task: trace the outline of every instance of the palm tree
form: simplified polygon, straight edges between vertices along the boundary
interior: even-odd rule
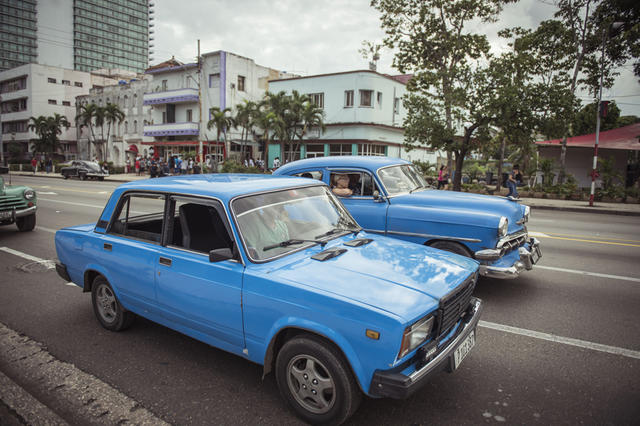
[[[253,121],[255,125],[263,131],[262,137],[265,143],[262,155],[262,160],[265,165],[267,164],[267,152],[270,140],[270,133],[273,133],[278,126],[279,119],[275,112],[269,109],[266,104],[262,103],[256,111]]]
[[[319,127],[323,133],[326,129],[324,122],[324,110],[309,100],[307,100],[303,105],[301,113],[301,118],[300,122],[301,126],[301,131],[297,135],[299,140],[292,154],[291,160],[295,159],[295,156],[306,134],[310,128]]]
[[[241,104],[236,105],[236,114],[234,118],[236,125],[242,127],[241,136],[241,156],[244,160],[245,154],[245,145],[250,131],[253,126],[253,120],[258,105],[254,101],[243,100],[245,101]]]
[[[109,140],[111,127],[115,122],[122,123],[125,117],[124,113],[117,104],[107,103],[104,109],[104,119],[107,124],[107,137],[106,141],[107,143],[106,152],[109,152]]]
[[[105,146],[104,128],[105,120],[105,107],[97,106],[95,112],[95,126],[100,127],[101,131],[101,139],[100,144],[102,157],[103,161],[106,161],[106,155],[107,157]]]
[[[30,117],[28,127],[30,130],[34,130],[40,139],[36,144],[34,148],[34,152],[46,152],[51,156],[57,151],[59,143],[58,135],[62,134],[62,128],[68,129],[71,125],[66,116],[56,113],[52,116],[48,116]]]
[[[89,104],[80,106],[78,115],[75,118],[76,123],[81,127],[88,127],[90,131],[89,139],[90,143],[96,144],[96,140],[94,130],[94,124],[97,112],[98,107],[94,102]],[[88,157],[91,157],[90,152]]]
[[[216,139],[217,143],[221,142],[220,137],[221,133],[225,133],[224,134],[225,149],[227,156],[230,151],[230,147],[228,145],[226,135],[226,130],[232,127],[236,128],[235,120],[231,116],[226,114],[231,112],[231,108],[226,108],[222,110],[218,107],[214,107],[210,109],[210,113],[212,118],[208,121],[207,125],[207,129],[212,130],[215,126],[216,130]],[[215,167],[217,172],[217,160],[213,163],[215,163]]]
[[[34,153],[39,152],[43,153],[48,152],[48,143],[49,145],[48,136],[49,138],[48,131],[47,117],[41,115],[37,117],[29,117],[28,129],[34,131],[39,138],[38,140],[34,142],[34,147],[33,149]]]
[[[273,135],[278,139],[280,146],[280,154],[284,162],[285,148],[286,144],[291,140],[291,129],[295,124],[296,121],[295,112],[292,107],[291,97],[283,91],[276,93],[266,92],[262,103],[264,107],[274,113],[276,117],[272,124],[271,130],[273,131]]]

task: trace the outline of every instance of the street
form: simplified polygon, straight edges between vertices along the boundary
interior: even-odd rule
[[[527,229],[541,241],[543,257],[538,265],[515,280],[480,279],[475,294],[486,303],[474,348],[455,374],[440,374],[408,400],[365,399],[348,424],[477,424],[484,423],[533,424],[636,424],[640,416],[640,332],[640,217],[534,210]],[[15,225],[0,227],[0,268],[2,272],[0,300],[0,323],[41,343],[51,355],[112,386],[166,422],[176,424],[300,424],[279,396],[273,374],[263,377],[261,367],[139,317],[129,330],[119,333],[108,332],[99,325],[92,312],[90,295],[62,280],[53,269],[20,255],[24,254],[41,259],[55,260],[54,233],[60,227],[95,222],[116,183],[12,176],[12,183],[29,185],[38,192],[37,228],[32,232],[19,233]],[[0,360],[0,370],[67,421],[75,423],[74,414],[37,386],[37,381],[23,378]]]

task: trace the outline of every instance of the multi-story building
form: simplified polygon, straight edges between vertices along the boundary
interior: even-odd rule
[[[20,149],[21,153],[31,152],[30,142],[38,137],[33,130],[28,129],[29,117],[51,116],[57,113],[66,117],[72,125],[69,129],[63,129],[60,137],[61,149],[65,159],[72,159],[77,157],[75,120],[76,112],[76,97],[88,93],[90,89],[116,84],[119,80],[94,74],[55,67],[35,64],[28,64],[0,72],[0,94],[1,98],[0,111],[3,144],[5,157],[9,154],[11,144]]]
[[[163,158],[176,154],[197,158],[201,141],[203,146],[203,155],[215,157],[219,160],[231,155],[239,156],[240,144],[246,142],[248,154],[258,159],[260,153],[258,143],[252,140],[245,142],[240,141],[241,135],[240,130],[228,129],[226,136],[231,152],[225,152],[225,144],[216,142],[216,130],[207,130],[207,124],[211,117],[210,108],[217,107],[222,110],[228,107],[234,112],[236,106],[245,100],[256,101],[261,100],[268,89],[269,80],[286,77],[291,75],[266,67],[258,65],[251,59],[223,51],[202,54],[200,75],[197,63],[181,64],[173,59],[146,70],[146,74],[153,76],[152,90],[144,95],[144,105],[152,106],[152,121],[144,126],[144,136],[154,137],[154,142],[142,142],[153,147],[153,153]]]
[[[124,114],[122,122],[105,123],[103,127],[94,128],[94,135],[97,140],[109,137],[106,144],[92,145],[91,140],[91,132],[86,126],[78,129],[78,152],[79,158],[88,159],[105,159],[117,166],[124,166],[128,158],[131,165],[139,154],[146,157],[150,154],[147,148],[142,145],[143,141],[150,142],[153,138],[143,136],[143,126],[151,122],[151,107],[143,104],[144,93],[151,91],[152,77],[147,76],[141,79],[136,78],[120,79],[118,84],[91,89],[88,95],[76,97],[76,105],[79,111],[80,106],[92,103],[102,107],[111,104],[117,105]]]
[[[27,63],[35,63],[82,71],[90,71],[102,68],[116,68],[142,72],[148,67],[153,35],[153,3],[146,0],[51,0],[44,1],[29,0],[0,0],[0,70],[9,69]]]
[[[327,130],[323,133],[318,129],[314,129],[306,135],[301,147],[295,154],[290,152],[291,147],[285,147],[286,152],[281,153],[279,144],[269,145],[268,164],[272,166],[274,158],[279,157],[281,161],[292,157],[294,159],[333,155],[384,155],[412,160],[436,162],[437,153],[425,148],[416,148],[408,152],[403,149],[404,135],[403,122],[406,116],[406,111],[402,105],[402,99],[406,92],[406,83],[409,76],[391,76],[367,70],[336,73],[274,80],[269,82],[270,91],[291,93],[295,90],[302,94],[307,94],[315,104],[324,110],[324,122]]]

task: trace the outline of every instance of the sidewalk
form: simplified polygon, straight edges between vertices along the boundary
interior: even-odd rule
[[[588,201],[574,201],[553,199],[531,198],[524,197],[519,200],[522,204],[530,206],[533,209],[567,211],[571,212],[594,213],[634,216],[640,216],[640,204],[636,204],[595,202],[593,207],[589,207]],[[138,176],[134,173],[119,174],[106,177],[104,181],[115,182],[126,182],[140,180],[149,178],[149,175]],[[37,172],[35,175],[31,172],[11,172],[11,175],[18,176],[32,176],[63,179],[59,173],[53,173]]]

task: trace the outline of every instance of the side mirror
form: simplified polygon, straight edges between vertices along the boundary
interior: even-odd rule
[[[232,250],[228,248],[222,248],[218,249],[210,250],[209,254],[209,258],[210,262],[218,262],[226,260],[233,259],[234,257]]]
[[[383,202],[385,201],[384,196],[382,196],[378,190],[375,190],[373,193],[373,198],[375,202]]]

